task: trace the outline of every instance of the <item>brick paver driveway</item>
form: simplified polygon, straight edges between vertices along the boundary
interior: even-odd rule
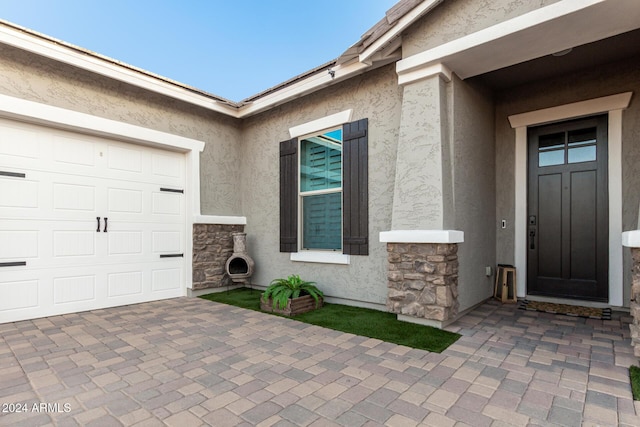
[[[186,427],[202,425],[354,426],[369,425],[409,426],[418,425],[450,426],[545,425],[640,425],[639,408],[631,399],[627,367],[636,363],[629,344],[628,319],[620,316],[611,321],[589,320],[519,311],[514,307],[488,302],[450,327],[464,336],[442,354],[421,351],[194,298],[183,298],[2,325],[0,329],[0,425],[154,426],[163,425]]]

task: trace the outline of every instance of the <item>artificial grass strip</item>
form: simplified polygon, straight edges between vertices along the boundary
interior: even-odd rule
[[[640,367],[631,365],[629,369],[630,379],[632,391],[633,396],[634,400],[640,400]]]
[[[457,340],[461,335],[431,327],[396,320],[396,314],[370,309],[334,304],[325,304],[321,309],[298,315],[291,319],[356,335],[369,337],[396,344],[440,353]],[[260,311],[259,299],[262,292],[258,290],[242,288],[202,296],[201,298],[217,302],[253,310]]]

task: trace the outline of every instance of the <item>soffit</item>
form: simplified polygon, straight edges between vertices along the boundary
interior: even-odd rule
[[[564,0],[493,26],[410,57],[398,62],[397,69],[399,76],[408,75],[418,70],[438,64],[443,64],[464,79],[518,64],[568,49],[594,42],[640,28],[640,8],[637,0]]]

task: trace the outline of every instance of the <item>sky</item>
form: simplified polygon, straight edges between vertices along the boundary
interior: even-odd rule
[[[5,20],[222,97],[235,101],[240,101],[336,58],[360,39],[361,35],[377,23],[398,0],[27,0],[0,0],[0,19]]]

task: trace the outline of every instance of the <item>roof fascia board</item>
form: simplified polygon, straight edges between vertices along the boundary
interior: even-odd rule
[[[396,37],[400,36],[402,32],[417,20],[430,11],[444,0],[426,0],[399,19],[395,25],[385,34],[379,38],[362,52],[359,56],[359,61],[363,63],[367,63],[371,64],[375,54],[382,49]]]
[[[225,105],[217,101],[165,82],[157,78],[151,77],[119,65],[110,63],[97,57],[75,51],[69,48],[18,30],[4,26],[0,26],[0,43],[5,44],[92,72],[179,100],[227,115],[238,118],[238,112],[236,108]]]
[[[328,72],[312,75],[298,82],[252,102],[240,108],[238,116],[241,118],[253,115],[312,92],[331,85],[362,73],[373,66],[353,60],[351,62],[335,66],[330,70],[334,72],[333,78]]]
[[[397,63],[396,69],[399,76],[440,63],[445,64],[463,79],[555,52],[633,29],[640,25],[634,23],[638,10],[636,0],[563,0],[460,38],[404,59]],[[520,35],[524,37],[531,36],[537,29],[568,19],[583,12],[587,14],[603,15],[612,14],[599,21],[599,27],[597,31],[574,34],[572,40],[562,40],[550,36],[535,38],[535,42],[527,44],[522,41],[510,51],[505,49],[509,41]],[[499,54],[504,54],[504,58],[496,59]],[[625,19],[613,19],[614,15]],[[553,43],[553,48],[549,48],[548,43]],[[487,52],[495,52],[489,57]],[[490,59],[491,65],[487,65]]]

